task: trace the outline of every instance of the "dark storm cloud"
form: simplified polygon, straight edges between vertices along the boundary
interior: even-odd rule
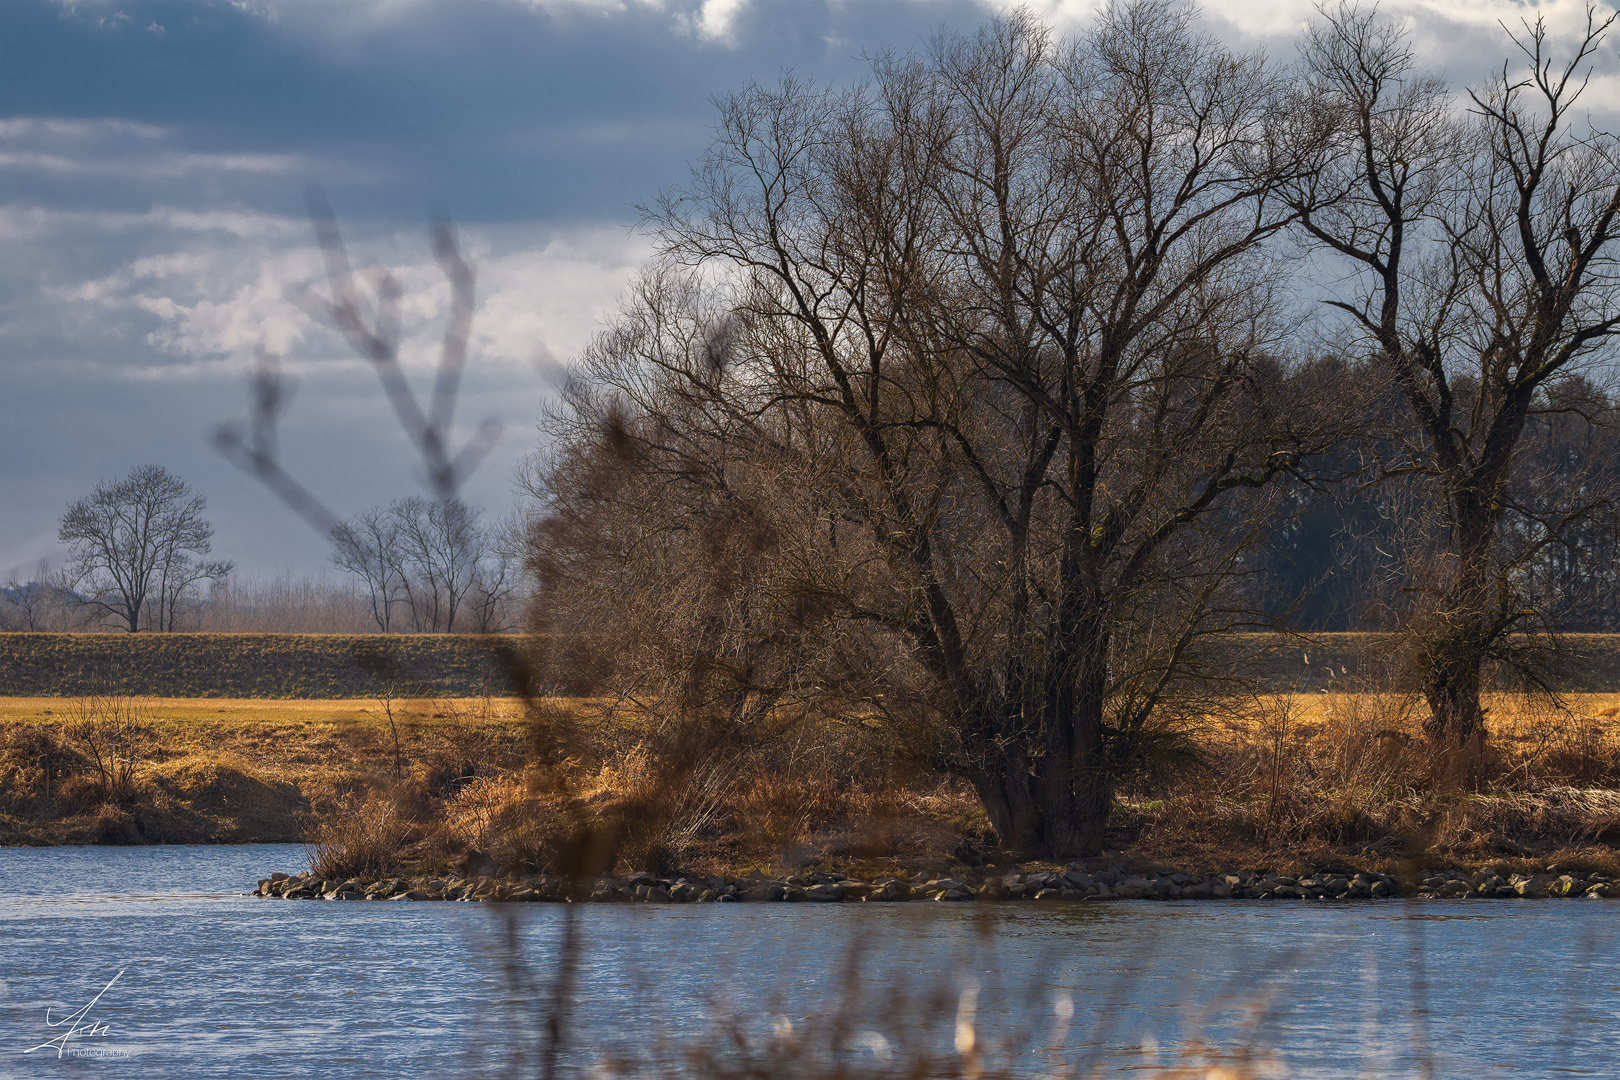
[[[169,129],[188,150],[280,156],[294,167],[250,181],[237,176],[230,185],[291,213],[298,180],[325,177],[339,202],[364,203],[366,214],[417,217],[441,205],[470,220],[616,216],[683,175],[686,161],[703,146],[713,96],[755,79],[771,82],[788,67],[839,80],[860,73],[863,48],[912,47],[932,23],[977,17],[968,4],[791,4],[742,8],[732,32],[738,44],[705,40],[690,26],[699,13],[630,4],[620,10],[513,3],[279,4],[244,10],[232,4],[84,3],[71,6],[14,0],[0,7],[0,97],[10,115],[121,121]],[[108,178],[68,177],[40,171],[10,189],[50,205],[77,205],[94,192],[115,206],[137,194]]]

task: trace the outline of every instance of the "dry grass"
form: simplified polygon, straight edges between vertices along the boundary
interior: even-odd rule
[[[860,729],[838,724],[794,725],[785,733],[739,741],[707,738],[694,727],[671,727],[599,699],[552,699],[536,703],[568,753],[551,771],[528,767],[531,729],[523,701],[500,698],[330,701],[145,698],[116,700],[139,720],[140,752],[128,760],[127,793],[110,800],[92,758],[72,735],[82,705],[73,698],[0,698],[0,827],[10,842],[289,840],[308,836],[317,862],[382,868],[379,847],[392,849],[391,865],[441,866],[482,858],[507,871],[554,868],[569,857],[568,844],[581,819],[610,837],[605,855],[621,868],[718,869],[748,865],[949,863],[952,849],[985,826],[972,793],[960,783],[903,771]]]
[[[1572,695],[1561,707],[1496,696],[1489,703],[1489,733],[1480,782],[1466,790],[1436,782],[1437,768],[1420,736],[1421,711],[1409,699],[1381,694],[1272,695],[1259,700],[1251,712],[1211,727],[1202,740],[1205,767],[1170,782],[1128,789],[1116,823],[1137,859],[1175,864],[1282,871],[1354,866],[1389,871],[1420,855],[1427,865],[1495,866],[1505,871],[1560,865],[1614,871],[1620,858],[1620,695]]]
[[[554,757],[548,766],[533,754],[531,722],[517,699],[273,701],[127,698],[119,751],[86,739],[82,704],[54,698],[0,699],[0,827],[9,842],[200,841],[310,838],[329,864],[445,866],[473,859],[507,872],[558,868],[580,854],[569,846],[585,826],[601,847],[593,856],[605,869],[710,872],[821,865],[859,876],[952,865],[962,845],[992,838],[972,790],[959,782],[908,769],[858,725],[802,722],[748,738],[716,739],[694,725],[667,724],[603,699],[551,699],[537,703]],[[1409,701],[1378,694],[1272,695],[1198,733],[1203,768],[1123,789],[1108,847],[1133,862],[1215,870],[1396,869],[1415,847],[1432,863],[1537,870],[1551,862],[1609,870],[1620,835],[1620,695],[1571,695],[1564,710],[1491,700],[1488,782],[1477,791],[1436,790],[1418,734],[1420,717]],[[386,708],[392,708],[401,746],[398,773]],[[118,787],[107,768],[126,770]]]
[[[316,701],[138,698],[107,699],[133,719],[119,727],[100,712],[87,725],[84,713],[94,699],[0,698],[0,843],[92,843],[107,840],[186,842],[288,841],[301,839],[312,821],[338,816],[347,799],[393,778],[394,750],[379,701],[372,699]],[[521,703],[506,699],[426,699],[394,703],[404,752],[430,788],[442,790],[473,767],[491,768],[519,759],[526,732]],[[105,766],[97,766],[93,742],[103,746]],[[111,769],[119,787],[111,792],[104,769]],[[119,810],[114,826],[106,825],[109,808]]]
[[[715,739],[695,730],[599,714],[583,725],[574,718],[561,768],[488,773],[475,778],[446,801],[423,846],[440,854],[476,852],[506,873],[563,869],[580,853],[567,850],[570,839],[585,832],[602,842],[595,869],[717,872],[740,868],[821,865],[867,868],[918,859],[941,862],[984,817],[973,794],[962,784],[926,775],[905,775],[878,752],[861,730],[836,724],[794,726],[789,733],[745,740]]]

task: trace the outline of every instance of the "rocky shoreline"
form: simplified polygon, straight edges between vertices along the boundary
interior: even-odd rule
[[[423,901],[697,903],[707,902],[1086,901],[1142,899],[1382,899],[1408,895],[1424,898],[1570,897],[1599,898],[1620,896],[1620,879],[1597,873],[1566,872],[1555,866],[1540,874],[1500,874],[1489,868],[1471,874],[1453,870],[1423,870],[1405,880],[1379,873],[1322,873],[1300,878],[1285,875],[1238,873],[1200,876],[1135,870],[1121,866],[1088,869],[1079,867],[1027,873],[969,874],[962,877],[883,877],[867,882],[828,872],[809,872],[787,876],[658,876],[648,873],[577,881],[543,874],[513,879],[456,874],[434,877],[335,880],[278,873],[260,881],[255,895],[284,899]]]

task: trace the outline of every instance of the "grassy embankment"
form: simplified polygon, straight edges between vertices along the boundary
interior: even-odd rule
[[[490,680],[420,680],[461,696],[390,696],[375,671],[353,673],[354,639],[265,640],[256,664],[251,636],[219,636],[240,659],[205,681],[181,684],[195,697],[43,696],[0,700],[0,842],[226,842],[324,837],[336,852],[379,866],[401,858],[443,865],[477,849],[512,869],[557,857],[557,794],[525,768],[527,719],[520,700],[475,695]],[[1169,779],[1124,788],[1108,842],[1132,861],[1197,869],[1301,870],[1338,867],[1392,870],[1416,841],[1430,864],[1539,870],[1549,863],[1614,871],[1620,835],[1620,693],[1571,691],[1560,709],[1492,699],[1489,779],[1478,792],[1439,795],[1427,784],[1416,710],[1394,695],[1324,690],[1371,681],[1364,640],[1315,643],[1309,666],[1298,648],[1276,649],[1267,682],[1287,691],[1252,699],[1244,711],[1189,726],[1203,760]],[[693,758],[681,753],[682,736],[594,698],[541,701],[551,729],[564,731],[574,807],[622,823],[618,857],[623,868],[661,864],[692,869],[818,863],[848,871],[934,867],[983,856],[985,819],[970,791],[957,782],[908,769],[865,731],[840,725],[789,728],[777,736]],[[332,679],[371,679],[374,696],[332,700],[206,698],[236,688],[231,671],[283,685],[300,646],[331,656]],[[421,656],[454,655],[465,643],[399,638]],[[1620,645],[1604,641],[1610,655],[1589,666],[1585,687],[1607,679]],[[58,687],[75,688],[87,669],[64,666]],[[111,636],[89,643],[104,651],[136,639]]]
[[[0,634],[0,695],[11,697],[68,697],[97,694],[175,698],[250,698],[328,700],[369,698],[392,690],[397,695],[464,697],[511,692],[505,666],[491,655],[491,646],[509,645],[528,650],[536,639],[522,637],[491,639],[451,635],[195,634]]]

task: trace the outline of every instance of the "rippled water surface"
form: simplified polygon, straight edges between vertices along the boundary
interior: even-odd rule
[[[874,1064],[912,1038],[951,1058],[964,1016],[993,1062],[1027,1075],[1050,1075],[1057,1062],[1094,1064],[1107,1076],[1173,1063],[1195,1042],[1212,1058],[1251,1056],[1276,1075],[1472,1076],[1620,1076],[1620,902],[1483,900],[1333,904],[1326,902],[1138,902],[1056,907],[962,904],[578,906],[580,981],[570,1006],[570,1073],[617,1053],[647,1061],[704,1046],[725,1050],[716,1026],[734,1023],[756,1041],[786,1032],[811,1045],[835,1015],[853,1061]],[[66,1075],[424,1077],[499,1073],[532,1044],[567,912],[562,905],[284,902],[244,895],[269,870],[302,868],[299,846],[0,849],[0,1076]],[[64,1057],[48,1042],[72,1031]]]

